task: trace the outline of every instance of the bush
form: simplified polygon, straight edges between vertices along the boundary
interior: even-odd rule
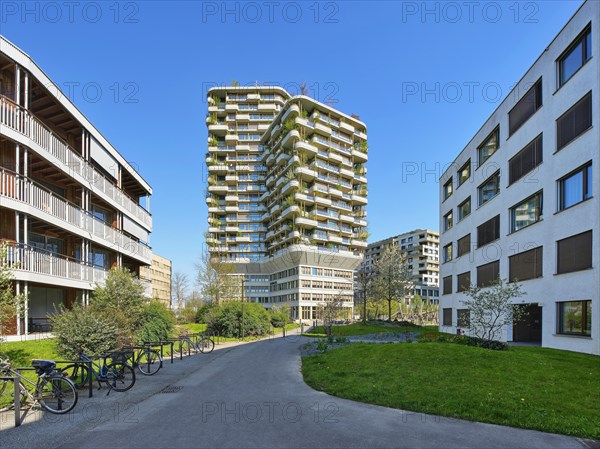
[[[316,341],[316,349],[322,352],[326,352],[328,348],[328,345],[329,343],[327,339],[320,339]]]
[[[205,303],[198,307],[195,317],[195,322],[198,323],[207,323],[208,317],[212,309],[216,306],[211,303]]]
[[[117,328],[111,319],[95,310],[75,304],[72,309],[68,310],[63,309],[58,313],[50,316],[50,320],[53,327],[53,333],[56,337],[57,352],[62,357],[68,360],[77,360],[80,349],[88,356],[97,356],[114,348],[117,341]]]
[[[485,349],[498,350],[508,350],[508,345],[507,343],[491,340],[487,340],[476,337],[462,335],[460,336],[454,336],[452,341],[455,343],[470,346],[476,347],[480,347]]]
[[[228,301],[211,309],[207,316],[207,330],[209,333],[216,334],[226,337],[240,338],[243,332],[243,336],[258,336],[268,334],[270,327],[270,318],[269,314],[260,304],[254,303],[243,303],[236,301]]]
[[[169,338],[172,332],[175,320],[173,312],[169,310],[166,306],[158,301],[152,301],[144,306],[140,315],[139,328],[136,334],[138,342],[157,342]]]
[[[283,328],[289,321],[289,306],[274,305],[269,309],[270,317],[270,321],[272,326],[278,328]]]

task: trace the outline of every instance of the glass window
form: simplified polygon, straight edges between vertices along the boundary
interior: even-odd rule
[[[530,172],[542,162],[543,155],[542,146],[543,138],[541,133],[539,136],[530,143],[512,158],[509,160],[509,185],[517,181]]]
[[[446,326],[451,326],[452,324],[452,308],[444,308],[443,311],[443,325]]]
[[[477,267],[477,287],[485,287],[490,285],[497,281],[499,277],[499,261],[495,261],[490,263],[482,265]]]
[[[558,302],[558,334],[574,335],[591,336],[591,300],[587,300],[583,301],[578,301]]]
[[[467,329],[470,325],[470,310],[468,309],[458,309],[457,312],[457,326],[460,327],[467,327]]]
[[[556,121],[557,131],[557,151],[559,151],[580,135],[592,127],[592,93],[590,91]]]
[[[542,104],[542,79],[540,78],[523,96],[509,112],[509,136],[514,134],[535,112],[541,108]]]
[[[458,240],[457,245],[457,256],[460,257],[465,254],[466,254],[470,253],[471,249],[471,234],[469,233],[463,237]]]
[[[444,245],[443,252],[444,262],[448,262],[452,260],[453,258],[452,244],[451,243],[445,246]]]
[[[557,241],[557,274],[568,273],[588,269],[592,267],[592,230],[579,234]]]
[[[471,287],[470,282],[470,271],[457,275],[457,292],[461,292],[466,291]]]
[[[470,196],[458,206],[458,219],[459,221],[471,214],[471,198]]]
[[[461,168],[459,171],[458,176],[458,183],[459,187],[461,185],[469,179],[471,174],[471,163],[470,158]]]
[[[591,58],[591,28],[588,27],[570,46],[564,54],[558,59],[559,69],[559,87],[566,83],[573,75],[580,68]]]
[[[478,238],[477,245],[478,248],[500,238],[500,215],[498,215],[477,227],[477,234]]]
[[[443,189],[444,190],[443,193],[444,200],[448,199],[452,194],[453,193],[453,189],[452,178],[450,178],[450,180],[444,184]]]
[[[499,146],[499,127],[497,127],[484,141],[478,148],[479,162],[479,167],[490,157],[496,152]]]
[[[540,246],[536,248],[513,255],[509,257],[509,276],[510,282],[517,282],[542,277],[543,273],[543,247]]]
[[[499,193],[500,189],[500,172],[498,171],[487,180],[480,186],[478,190],[479,194],[479,204],[480,206],[484,204],[493,198]]]
[[[449,211],[444,217],[444,231],[446,231],[452,228],[453,224],[453,215],[452,211]]]
[[[592,165],[590,163],[578,169],[574,172],[559,180],[559,210],[563,210],[590,198],[592,194]]]
[[[531,197],[511,208],[510,212],[511,226],[511,232],[514,232],[526,227],[540,220],[542,216],[542,192],[540,191]]]

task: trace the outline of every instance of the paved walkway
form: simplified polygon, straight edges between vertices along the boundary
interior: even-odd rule
[[[71,415],[60,417],[38,413],[35,422],[0,432],[1,449],[52,448],[287,448],[539,448],[580,449],[586,447],[575,438],[432,416],[358,403],[329,396],[311,389],[303,381],[300,371],[299,347],[308,339],[292,335],[286,339],[278,338],[235,346],[223,345],[211,354],[194,356],[168,365],[154,377],[141,377],[133,389],[125,393],[112,393],[107,397],[99,391],[93,399],[83,398]]]

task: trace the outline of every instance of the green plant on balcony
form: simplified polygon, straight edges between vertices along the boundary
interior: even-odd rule
[[[366,154],[368,153],[368,145],[367,141],[361,141],[355,143],[355,148],[356,150]]]
[[[222,101],[220,97],[214,96],[212,98],[215,105],[215,106],[219,107],[222,103]]]
[[[218,141],[215,136],[210,136],[209,141],[209,146],[218,146]]]
[[[283,127],[283,135],[287,135],[290,131],[294,129],[296,125],[295,124],[295,119],[291,118],[290,118],[284,122]]]
[[[217,119],[216,114],[212,113],[214,114],[210,114],[209,119],[209,124],[212,125],[217,124]]]
[[[209,176],[208,179],[208,184],[212,186],[212,185],[216,185],[216,178],[213,176]]]
[[[285,198],[285,203],[286,207],[290,207],[294,205],[295,203],[294,196],[292,195],[290,195]]]
[[[239,82],[236,80],[232,80],[231,85],[233,87],[239,87]]]
[[[305,119],[308,117],[308,111],[306,109],[302,109],[301,113],[301,117]]]

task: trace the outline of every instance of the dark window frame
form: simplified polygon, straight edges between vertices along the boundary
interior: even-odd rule
[[[461,257],[462,256],[471,252],[471,234],[469,231],[469,233],[462,237],[458,239],[457,244],[457,258]],[[467,243],[465,239],[468,239],[468,243]],[[466,246],[466,250],[465,252],[465,248]]]
[[[500,174],[500,170],[498,170],[487,178],[483,183],[479,185],[477,190],[478,196],[478,203],[479,207],[480,207],[487,203],[499,195],[501,189],[500,185],[501,179]],[[482,188],[490,182],[493,178],[497,178],[496,184],[497,186],[497,192],[491,197],[483,201]]]
[[[477,148],[478,164],[478,168],[480,167],[495,154],[497,153],[500,146],[500,125],[497,125],[486,137],[483,141]],[[496,147],[494,150],[494,152],[484,159],[482,161],[481,154],[481,150],[487,145],[490,140],[496,137]]]
[[[476,267],[477,271],[477,280],[476,285],[480,288],[484,288],[489,286],[499,278],[500,268],[499,263],[500,265],[500,259],[487,263]],[[497,269],[493,271],[497,274],[495,277],[488,279],[484,283],[481,279],[481,274],[482,269],[486,269],[487,267],[491,267],[492,265],[497,267]]]
[[[446,245],[442,248],[443,263],[446,263],[452,261],[454,258],[453,249],[453,245],[454,244],[450,243]],[[446,251],[447,247],[450,251],[449,250],[450,256],[450,258],[447,258],[447,256],[448,252]]]
[[[593,192],[588,189],[588,180],[589,182],[588,168],[592,167],[592,161],[588,161],[588,162],[580,166],[557,180],[558,186],[558,212],[566,210],[590,199]],[[580,172],[582,172],[582,199],[568,206],[564,207],[564,182],[568,179],[578,174]],[[593,190],[593,184],[590,189]],[[593,174],[592,176],[592,184],[593,182]]]
[[[457,309],[457,327],[465,328],[469,328],[470,326],[470,309]],[[466,318],[464,315],[466,311]]]
[[[451,197],[454,192],[453,183],[453,177],[449,177],[451,178],[443,185],[443,201],[445,201],[449,198]],[[450,187],[450,191],[448,194],[448,188],[447,190],[448,185]]]
[[[557,302],[557,335],[570,335],[586,337],[591,337],[591,322],[589,330],[587,327],[587,322],[588,314],[593,317],[591,309],[592,305],[592,300],[574,300],[570,301],[561,301]],[[560,307],[570,303],[576,303],[587,304],[582,309],[581,325],[582,331],[580,332],[568,332],[562,328],[564,320],[564,309]]]
[[[543,162],[543,133],[541,133],[537,136],[510,159],[508,163],[509,167],[509,180],[508,187],[524,177],[531,172]],[[523,169],[524,158],[527,156],[529,151],[533,151],[532,159],[534,160],[533,165],[528,169]],[[520,162],[519,167],[521,171],[515,174],[517,162]]]
[[[509,282],[518,282],[536,279],[543,277],[543,246],[540,246],[509,256]],[[519,270],[521,268],[518,264],[526,265],[527,264],[533,264],[533,273],[524,277],[517,277],[514,272]],[[532,260],[527,260],[530,256]]]
[[[593,254],[592,250],[593,242],[593,230],[588,230],[556,241],[556,274],[564,274],[587,270],[593,268]],[[590,250],[585,255],[584,261],[590,261],[586,263],[576,264],[568,264],[573,260],[567,259],[561,263],[561,243],[564,245],[566,241],[578,238],[583,238],[589,234],[590,236],[590,243],[586,242],[578,247],[576,247],[574,252],[570,247],[569,249],[565,248],[563,250],[570,250],[571,253],[575,252],[580,255],[584,251]],[[565,263],[568,267],[564,267]]]
[[[513,135],[532,117],[539,111],[543,105],[542,77],[540,77],[525,93],[508,113],[509,121],[509,138]],[[521,108],[525,108],[525,105],[534,103],[534,110],[525,117],[527,111],[521,113]],[[519,118],[516,122],[512,120],[518,113],[520,114]]]
[[[477,248],[480,248],[499,239],[500,237],[500,215],[497,215],[477,226]],[[482,232],[487,229],[482,228],[491,223],[497,221],[497,225],[494,228],[494,232],[495,238],[491,238],[490,240],[482,239]]]
[[[457,275],[457,281],[456,292],[458,293],[466,291],[471,287],[471,281],[470,277],[471,271],[466,271],[468,272],[461,273]]]
[[[465,218],[471,215],[472,207],[471,196],[469,195],[468,197],[457,206],[457,223],[461,221]],[[466,204],[468,201],[469,203],[469,212],[465,215],[461,215],[462,207],[462,206]]]
[[[576,38],[571,43],[556,60],[557,66],[557,84],[559,89],[563,86],[592,58],[591,49],[588,51],[587,35],[591,33],[591,21]],[[563,80],[563,67],[562,63],[569,57],[581,42],[581,65],[567,78]]]
[[[452,313],[453,309],[451,308],[442,308],[442,325],[445,326],[452,326]]]
[[[451,276],[446,276],[442,278],[442,295],[452,294],[452,276],[450,275]]]
[[[518,203],[512,206],[509,210],[509,220],[510,218],[509,227],[510,233],[517,232],[541,221],[543,217],[543,189],[542,189],[526,198]],[[535,221],[529,224],[518,229],[516,229],[516,217],[515,213],[517,208],[527,202],[537,197],[539,197],[536,208],[538,212],[537,216]]]
[[[471,178],[472,171],[471,166],[471,159],[469,158],[466,163],[461,166],[458,171],[457,174],[457,183],[458,187],[462,186],[463,184]],[[463,177],[462,174],[465,169],[468,170],[468,175],[463,181]]]
[[[559,117],[556,120],[556,153],[564,149],[571,143],[591,129],[593,126],[593,104],[592,91],[590,90]],[[578,107],[581,107],[584,102],[588,103],[589,115],[585,117],[589,119],[589,124],[586,128],[582,128],[576,135],[574,130],[573,135],[570,139],[561,142],[561,137],[565,131],[561,128],[562,124],[562,120],[572,119],[574,124],[576,116],[571,117],[569,114],[576,114]]]
[[[444,231],[448,231],[449,230],[453,227],[454,223],[453,210],[451,209],[450,211],[446,213],[443,217],[443,227]]]

